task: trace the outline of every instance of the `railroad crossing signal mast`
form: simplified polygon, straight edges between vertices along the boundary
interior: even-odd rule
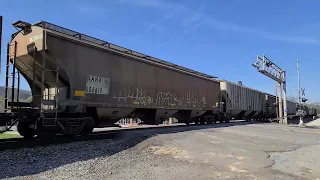
[[[259,70],[257,71],[272,79],[276,81],[277,85],[277,94],[279,102],[279,117],[280,121],[278,121],[282,124],[287,124],[287,110],[286,91],[286,83],[285,70],[280,68],[280,67],[275,64],[264,55],[262,57],[258,55],[257,54],[257,59],[253,66]],[[284,112],[283,110],[284,107]]]

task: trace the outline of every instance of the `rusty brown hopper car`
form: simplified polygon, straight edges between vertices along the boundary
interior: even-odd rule
[[[40,122],[39,118],[43,121],[41,126],[48,127],[61,133],[80,133],[84,131],[92,131],[94,121],[95,127],[103,127],[112,125],[122,118],[127,117],[137,117],[144,121],[157,124],[169,117],[176,117],[179,121],[188,123],[196,121],[205,115],[218,113],[220,85],[214,77],[198,72],[121,47],[47,22],[41,22],[32,25],[24,22],[18,22],[13,25],[22,30],[13,35],[9,47],[11,56],[9,58],[28,82],[32,90],[33,96],[32,110],[39,108],[40,114],[26,120],[20,127],[21,131],[29,132],[24,127]]]

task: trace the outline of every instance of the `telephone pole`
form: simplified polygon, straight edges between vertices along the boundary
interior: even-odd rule
[[[286,124],[287,124],[287,111],[286,90],[286,79],[285,70],[281,68],[274,63],[264,55],[261,57],[258,54],[257,57],[256,63],[252,64],[258,71],[259,72],[272,79],[276,81],[277,84],[276,84],[279,103],[279,123]]]
[[[3,18],[0,14],[0,75],[1,73],[1,59],[2,53],[1,55],[2,43],[2,30]]]
[[[297,60],[297,67],[298,83],[298,95],[299,105],[298,114],[300,117],[299,125],[302,125],[303,123],[303,113],[301,99],[301,94],[300,79],[300,73],[299,60]]]

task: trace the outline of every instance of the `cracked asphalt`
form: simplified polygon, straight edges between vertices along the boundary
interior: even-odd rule
[[[44,147],[40,148],[13,150],[2,152],[0,167],[3,171],[2,178],[15,179],[118,179],[124,180],[141,179],[163,179],[167,180],[188,179],[192,180],[213,179],[263,179],[267,180],[276,179],[292,180],[296,179],[300,180],[307,179],[320,180],[320,129],[303,128],[292,125],[239,123],[230,123],[226,124],[217,124],[201,126],[177,127],[165,129],[154,129],[131,132],[124,132],[115,140],[102,140],[87,142],[82,142]]]

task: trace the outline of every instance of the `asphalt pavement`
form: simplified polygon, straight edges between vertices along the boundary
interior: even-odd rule
[[[307,179],[320,180],[320,129],[301,127],[294,125],[284,125],[271,123],[265,124],[254,124],[246,122],[215,124],[211,125],[168,128],[164,129],[160,128],[140,131],[124,131],[117,139],[100,140],[85,142],[81,142],[28,149],[10,150],[1,153],[0,160],[1,178],[14,179],[110,179],[133,180],[155,179],[174,180],[181,179],[185,180],[220,179],[263,179],[267,180],[274,179],[292,180],[297,179]]]

